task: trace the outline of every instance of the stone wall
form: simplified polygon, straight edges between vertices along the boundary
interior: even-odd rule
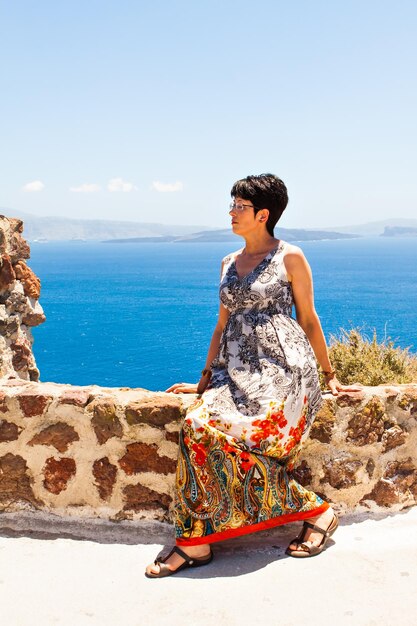
[[[40,280],[27,265],[25,259],[30,258],[30,250],[28,245],[21,234],[23,230],[23,222],[18,219],[10,218],[0,215],[0,379],[6,376],[15,376],[22,379],[35,381],[39,380],[39,374],[32,351],[33,337],[29,327],[37,326],[45,321],[45,316],[38,301],[40,293]]]
[[[108,389],[95,386],[75,387],[53,383],[37,383],[11,379],[0,386],[0,510],[11,511],[29,507],[65,515],[119,519],[131,519],[137,514],[142,518],[168,519],[167,513],[171,504],[179,424],[183,408],[180,397],[161,393],[154,393],[139,389]]]
[[[103,518],[115,521],[127,519],[169,521],[172,509],[178,435],[184,411],[195,396],[148,392],[144,389],[83,387],[9,379],[0,385],[0,510],[9,512],[30,509],[79,518]],[[327,394],[294,473],[297,480],[334,504],[338,512],[396,510],[416,504],[417,494],[417,385],[366,387],[360,392],[331,396]]]

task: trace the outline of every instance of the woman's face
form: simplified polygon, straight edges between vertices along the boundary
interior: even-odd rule
[[[231,208],[229,212],[231,219],[232,229],[234,233],[242,236],[247,233],[260,228],[265,228],[268,213],[267,209],[260,211],[255,214],[254,207],[252,202],[236,196],[233,200],[233,204],[235,208]]]

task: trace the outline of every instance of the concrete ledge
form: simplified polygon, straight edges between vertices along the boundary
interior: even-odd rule
[[[173,531],[171,524],[149,520],[113,522],[105,519],[93,518],[80,519],[63,515],[56,515],[42,511],[19,511],[17,512],[0,514],[0,536],[9,537],[25,536],[40,539],[50,539],[63,538],[92,541],[105,544],[113,544],[117,543],[131,545],[141,544],[172,543]]]
[[[34,539],[48,540],[62,538],[77,540],[91,541],[102,544],[149,545],[153,544],[171,545],[173,541],[173,524],[149,520],[138,520],[113,522],[109,520],[96,518],[87,518],[81,519],[63,515],[56,515],[47,512],[35,510],[31,511],[5,512],[0,513],[0,537],[30,537]],[[221,542],[222,547],[235,549],[241,546],[248,549],[271,544],[276,540],[284,542],[298,534],[300,523],[294,522],[259,532]],[[345,513],[340,520],[340,527],[355,525],[370,519],[377,521],[387,520],[400,514],[398,512],[387,510],[385,511],[358,511]],[[411,510],[411,507],[401,511],[401,514]]]

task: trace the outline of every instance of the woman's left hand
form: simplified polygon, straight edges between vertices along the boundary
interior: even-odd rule
[[[182,393],[197,393],[197,385],[193,383],[189,383],[181,382],[182,383],[178,383],[174,384],[167,389],[166,388],[165,393],[173,393],[177,394]]]
[[[340,383],[336,377],[334,377],[328,381],[327,385],[332,394],[336,396],[340,392],[358,391],[362,390],[363,386],[359,383],[355,383],[351,385],[344,385]]]

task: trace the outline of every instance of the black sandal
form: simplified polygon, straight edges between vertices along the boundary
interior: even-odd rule
[[[154,562],[155,565],[159,565],[160,569],[159,573],[149,573],[145,572],[145,576],[149,578],[159,578],[169,576],[175,574],[184,568],[193,567],[197,567],[209,564],[214,556],[210,546],[210,552],[207,558],[193,558],[188,555],[177,546],[174,546],[170,553],[162,559],[156,559]],[[164,562],[174,553],[179,554],[186,561],[174,570],[171,570]]]
[[[297,543],[299,544],[297,550],[292,550],[288,547],[285,553],[290,556],[297,558],[305,558],[315,556],[321,553],[324,549],[329,537],[332,536],[338,527],[338,519],[336,513],[326,530],[315,525],[309,522],[304,522],[300,535],[290,542],[290,544]],[[319,545],[309,545],[303,541],[309,527],[316,531],[321,533],[323,537]]]

